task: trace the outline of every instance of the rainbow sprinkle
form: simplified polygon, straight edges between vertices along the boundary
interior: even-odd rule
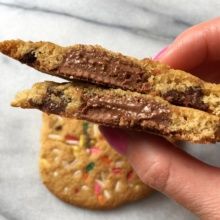
[[[90,138],[88,133],[89,123],[84,121],[82,127],[83,125],[83,135],[81,135],[80,140],[82,146],[88,148],[90,147]]]
[[[92,155],[97,155],[101,153],[101,149],[97,147],[90,147],[92,148],[88,149],[88,152]]]
[[[76,137],[72,135],[68,134],[65,136],[65,142],[68,144],[72,144],[73,145],[78,144],[79,139]]]
[[[127,180],[131,180],[134,176],[134,172],[131,170],[127,173],[126,178],[127,176]]]
[[[109,165],[112,161],[110,159],[107,155],[105,155],[99,159],[101,160],[103,164]]]
[[[102,189],[102,188],[98,182],[96,182],[94,186],[94,191],[96,195],[99,195],[101,193]]]
[[[87,121],[86,123],[84,120],[83,125],[83,133],[86,134],[88,133],[88,129],[89,125]]]
[[[95,164],[96,163],[92,162],[88,164],[87,164],[86,168],[85,168],[87,172],[91,171],[95,166]]]
[[[99,195],[98,198],[98,202],[102,205],[104,205],[105,201],[105,197],[104,199],[103,195]]]
[[[112,167],[112,172],[115,174],[120,174],[122,170],[123,169],[119,168],[114,167],[113,169]]]

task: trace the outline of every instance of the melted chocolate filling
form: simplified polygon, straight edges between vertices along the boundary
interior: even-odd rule
[[[170,122],[170,110],[166,106],[151,99],[148,100],[145,98],[133,96],[133,97],[118,96],[105,94],[103,97],[97,94],[91,96],[91,94],[85,94],[82,98],[84,104],[81,108],[80,114],[80,118],[95,122],[112,126],[117,126],[126,128],[130,128],[143,129],[143,126],[147,128],[156,128],[161,131],[168,127]]]
[[[116,56],[111,55],[108,51],[102,50],[95,48],[88,50],[86,47],[82,46],[78,49],[75,48],[69,51],[59,69],[58,73],[69,79],[73,78],[87,80],[90,82],[97,82],[101,84],[113,87],[118,86],[121,88],[141,92],[149,90],[148,78],[149,76],[143,68],[134,62],[133,62],[122,55]]]

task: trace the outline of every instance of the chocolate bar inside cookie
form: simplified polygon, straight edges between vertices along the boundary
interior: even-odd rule
[[[12,104],[14,107],[31,108],[36,108],[47,113],[52,113],[71,118],[83,119],[100,124],[115,127],[125,128],[152,132],[179,140],[203,143],[218,141],[220,137],[219,128],[219,117],[194,109],[175,106],[159,97],[116,89],[109,89],[95,86],[83,83],[64,83],[45,82],[35,84],[30,90],[26,90],[18,94]]]

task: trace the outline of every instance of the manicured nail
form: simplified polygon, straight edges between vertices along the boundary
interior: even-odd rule
[[[124,154],[126,153],[128,144],[128,138],[126,134],[123,130],[115,128],[106,127],[102,126],[100,126],[99,129],[110,145],[118,152],[123,155]]]
[[[169,46],[167,46],[165,47],[156,54],[153,58],[153,60],[159,60],[166,51],[167,50]]]

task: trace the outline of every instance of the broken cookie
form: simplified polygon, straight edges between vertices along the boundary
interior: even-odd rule
[[[56,83],[48,82],[36,83],[31,89],[18,93],[11,105],[15,107],[30,108],[35,108],[47,113],[51,113],[70,118],[74,118],[87,120],[96,123],[113,127],[125,128],[143,131],[148,131],[174,139],[193,142],[202,143],[216,142],[220,140],[220,135],[219,128],[220,122],[219,117],[199,110],[190,108],[175,106],[159,97],[150,95],[116,89],[105,88],[85,83],[74,82],[72,83]]]
[[[92,83],[103,85],[110,87],[150,94],[159,96],[171,103],[175,105],[189,107],[208,112],[215,115],[220,115],[220,86],[215,84],[208,83],[190,74],[180,70],[175,70],[166,65],[160,63],[149,59],[140,60],[107,50],[99,46],[85,45],[76,45],[68,47],[62,47],[49,42],[27,42],[19,40],[5,41],[0,43],[0,52],[5,54],[40,71],[69,80],[78,79]]]

